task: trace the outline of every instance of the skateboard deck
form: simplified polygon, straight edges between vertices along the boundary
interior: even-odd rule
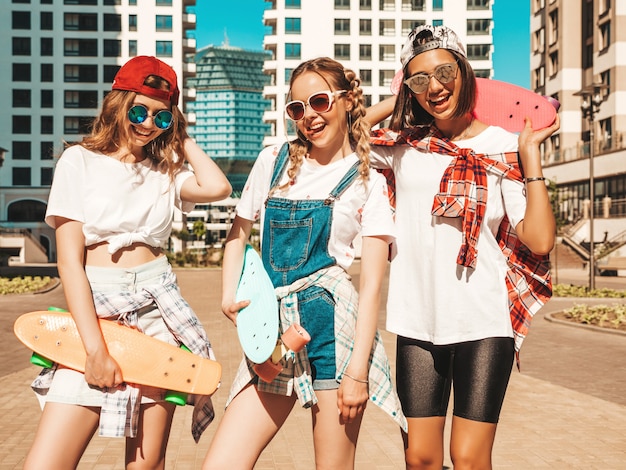
[[[221,376],[221,366],[218,362],[198,356],[185,350],[148,336],[138,331],[111,321],[100,319],[100,326],[110,354],[120,366],[125,382],[157,387],[164,389],[199,395],[212,395],[219,386]],[[43,356],[66,367],[83,372],[86,358],[86,354],[79,334],[71,314],[53,311],[35,311],[20,316],[14,323],[14,332],[18,339],[30,349]]]
[[[497,80],[482,78],[476,78],[477,92],[477,99],[474,114],[477,119],[487,124],[501,127],[511,132],[521,132],[524,127],[524,117],[530,117],[533,129],[540,129],[551,125],[554,121],[560,105],[558,101],[550,97],[543,96],[519,86]],[[396,95],[402,84],[403,75],[401,69],[393,78],[390,90]]]
[[[250,305],[240,310],[237,316],[237,330],[240,342],[245,355],[253,362],[260,364],[267,360],[272,354],[276,346],[279,333],[279,316],[278,303],[272,282],[264,268],[261,258],[251,245],[247,245],[245,250],[243,267],[236,293],[236,301],[250,300]]]

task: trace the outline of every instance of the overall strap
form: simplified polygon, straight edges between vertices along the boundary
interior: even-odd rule
[[[324,201],[327,203],[331,202],[339,198],[343,193],[353,182],[359,175],[359,168],[362,162],[356,161],[343,177],[334,189],[330,193],[329,197]]]
[[[286,141],[282,146],[274,163],[274,166],[270,188],[274,188],[278,183],[284,172],[286,167],[289,160],[289,145]]]

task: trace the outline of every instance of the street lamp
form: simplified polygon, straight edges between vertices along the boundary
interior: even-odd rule
[[[609,87],[602,83],[594,82],[573,95],[582,97],[581,109],[583,117],[588,119],[589,125],[589,195],[590,202],[589,207],[589,234],[590,238],[589,249],[589,290],[595,289],[595,261],[594,230],[595,204],[594,183],[594,153],[595,149],[594,136],[594,119],[595,115],[599,110],[601,104],[605,99],[605,90]]]

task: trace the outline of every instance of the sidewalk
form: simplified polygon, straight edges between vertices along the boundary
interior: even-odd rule
[[[522,372],[513,371],[494,447],[494,469],[624,469],[626,463],[626,336],[591,331],[581,328],[545,321],[544,315],[571,306],[576,301],[555,298],[534,318],[532,328],[521,352]],[[60,287],[46,294],[0,297],[0,388],[5,396],[0,405],[0,469],[20,469],[31,442],[40,414],[36,400],[28,385],[40,369],[28,364],[29,352],[12,335],[12,322],[20,313],[46,309],[49,305],[65,306],[63,293]],[[183,294],[198,314],[208,332],[223,370],[222,388],[215,394],[216,422],[221,418],[230,383],[241,357],[241,352],[235,330],[219,311],[220,270],[176,270]],[[398,429],[386,415],[370,404],[365,414],[357,451],[357,469],[404,469],[402,443]],[[309,412],[296,406],[286,424],[266,450],[255,468],[259,470],[314,469]],[[168,448],[167,468],[188,470],[199,469],[216,426],[213,422],[197,446],[190,435],[191,407],[177,409]],[[81,460],[80,469],[122,469],[124,441],[95,437]],[[395,337],[384,331],[384,308],[381,309],[380,327],[388,354],[395,368]],[[584,279],[584,272],[561,273],[559,282],[567,284],[569,277]],[[611,278],[610,282],[624,283],[624,278]],[[599,288],[605,278],[597,278]],[[451,466],[448,456],[445,465]]]

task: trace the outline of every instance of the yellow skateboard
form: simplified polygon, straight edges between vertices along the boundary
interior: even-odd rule
[[[184,348],[177,347],[151,337],[131,328],[116,323],[112,321],[99,319],[99,323],[110,354],[120,366],[125,382],[157,387],[168,390],[200,395],[212,395],[220,385],[221,373],[221,366],[218,362],[195,355]],[[15,321],[14,330],[16,337],[31,350],[43,357],[77,371],[84,372],[86,354],[79,334],[74,321],[70,313],[55,311],[36,311],[22,315]]]

